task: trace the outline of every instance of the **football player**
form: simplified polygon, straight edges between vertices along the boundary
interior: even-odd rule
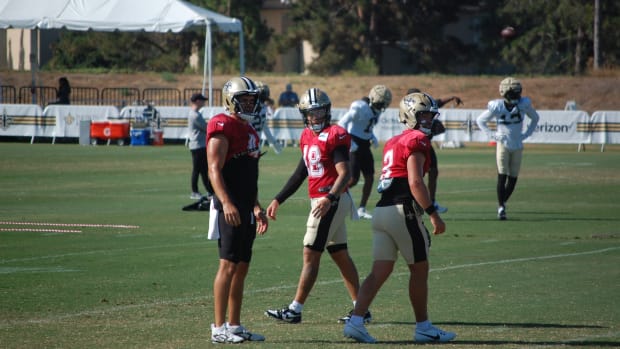
[[[266,232],[268,225],[267,218],[258,201],[258,163],[260,156],[259,137],[256,131],[250,124],[260,109],[259,92],[254,82],[246,77],[234,77],[223,86],[223,105],[227,111],[211,118],[207,127],[207,150],[209,179],[214,190],[214,194],[209,222],[209,239],[218,239],[219,257],[219,266],[213,283],[214,301],[214,322],[211,326],[213,343],[239,343],[245,341],[264,341],[264,336],[250,332],[241,325],[240,319],[244,281],[247,275],[252,255],[252,248],[257,233],[261,235]],[[224,321],[228,310],[228,322]]]
[[[358,299],[351,318],[344,327],[344,335],[363,343],[375,343],[376,339],[369,334],[364,325],[363,317],[377,293],[392,272],[399,252],[405,260],[409,268],[411,278],[407,281],[409,299],[413,307],[416,325],[413,337],[416,342],[446,342],[455,338],[457,334],[444,331],[432,325],[427,312],[430,235],[421,218],[424,213],[428,214],[435,234],[442,234],[446,228],[431,199],[423,178],[430,166],[430,142],[427,137],[431,131],[432,120],[438,115],[437,103],[428,95],[423,93],[413,93],[405,96],[400,102],[399,120],[406,125],[406,129],[386,142],[383,152],[383,164],[378,191],[381,195],[374,212],[372,221],[373,235],[373,263],[371,272],[363,282],[358,295]]]
[[[259,98],[261,106],[261,110],[251,122],[252,125],[259,135],[263,134],[271,147],[273,147],[276,154],[281,154],[281,146],[276,140],[267,124],[267,119],[273,116],[273,110],[269,104],[270,98],[270,90],[268,85],[260,81],[255,81],[259,91]]]
[[[392,99],[392,94],[389,88],[383,85],[375,85],[370,91],[367,100],[363,99],[352,102],[349,111],[341,117],[338,123],[341,127],[345,128],[352,138],[350,152],[351,179],[349,182],[349,187],[355,186],[359,180],[360,172],[364,175],[364,183],[357,213],[360,218],[367,219],[371,219],[372,215],[366,211],[366,205],[372,189],[374,177],[374,159],[370,148],[371,146],[378,147],[378,141],[373,132],[373,128],[377,123],[381,114],[389,105]]]
[[[350,178],[349,159],[350,135],[340,126],[331,124],[331,101],[326,93],[317,88],[311,88],[301,96],[299,107],[305,126],[300,138],[301,158],[296,169],[284,186],[267,208],[268,217],[275,220],[278,209],[300,186],[308,177],[308,191],[311,201],[311,209],[306,224],[306,230],[303,242],[303,265],[295,297],[289,305],[282,309],[269,309],[264,313],[269,317],[289,323],[300,323],[302,319],[302,309],[317,278],[322,254],[326,250],[341,272],[346,287],[354,304],[356,300],[359,287],[359,276],[355,265],[348,252],[345,217],[352,214],[353,203],[347,185]],[[370,313],[366,313],[366,321],[370,321]]]
[[[430,168],[428,172],[428,189],[432,200],[435,207],[439,213],[444,213],[448,211],[448,208],[440,205],[436,200],[437,183],[439,174],[437,156],[434,148],[433,148],[431,142],[431,161]],[[445,127],[441,121],[438,118],[434,118],[431,129],[431,133],[428,137],[430,141],[434,136],[439,135],[445,132]],[[441,98],[435,99],[438,108],[440,108],[452,100],[458,106],[464,103],[462,101],[458,96],[451,96],[446,98]],[[410,88],[407,92],[408,94],[422,91],[417,88]]]
[[[532,105],[530,98],[521,96],[522,92],[522,86],[520,81],[512,77],[507,77],[500,82],[499,91],[502,98],[489,101],[487,108],[477,119],[477,126],[487,134],[490,139],[496,141],[496,160],[498,175],[496,188],[498,204],[498,219],[507,220],[506,204],[515,188],[520,170],[523,150],[523,140],[529,137],[534,131],[540,117]],[[494,117],[496,122],[496,130],[492,131],[487,124]],[[525,116],[531,119],[524,132]]]

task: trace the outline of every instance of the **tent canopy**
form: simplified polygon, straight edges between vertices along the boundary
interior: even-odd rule
[[[244,75],[244,46],[242,24],[240,20],[228,17],[181,0],[0,0],[0,28],[47,29],[56,29],[65,28],[69,30],[118,31],[179,32],[194,26],[206,26],[203,88],[204,92],[208,73],[209,95],[212,95],[211,27],[215,25],[218,30],[226,32],[238,32],[240,39],[240,72]]]

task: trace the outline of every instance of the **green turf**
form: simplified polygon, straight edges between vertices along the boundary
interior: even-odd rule
[[[0,258],[0,348],[202,348],[211,346],[209,326],[213,318],[212,283],[218,260],[216,243],[206,239],[208,213],[180,211],[189,202],[190,153],[181,144],[158,147],[81,146],[73,144],[0,143]],[[440,163],[439,203],[450,208],[444,216],[448,231],[432,241],[429,309],[433,323],[458,333],[456,341],[445,346],[460,348],[600,348],[620,346],[620,147],[610,146],[602,154],[596,146],[589,146],[586,152],[577,152],[577,146],[527,146],[517,188],[508,205],[509,221],[496,220],[494,151],[491,147],[470,145],[461,149],[437,149]],[[278,220],[270,223],[269,232],[256,240],[253,263],[247,280],[242,320],[247,327],[268,337],[265,343],[243,343],[243,347],[286,348],[363,348],[342,336],[342,327],[335,320],[350,310],[351,304],[335,266],[325,257],[318,281],[304,309],[303,325],[276,324],[263,315],[265,308],[285,306],[293,298],[301,263],[301,243],[309,204],[304,186],[280,208]],[[393,274],[381,290],[371,308],[375,321],[367,329],[387,347],[412,346],[413,315],[407,297],[407,268],[400,259]],[[291,173],[299,157],[298,148],[287,148],[279,156],[270,151],[261,161],[260,196],[265,207]],[[348,222],[351,253],[363,279],[372,265],[370,221]],[[70,224],[131,225],[140,228],[68,226],[22,226],[15,222]],[[74,229],[81,233],[19,231],[15,229]],[[352,190],[356,204],[359,199],[359,185]],[[369,202],[374,203],[378,197],[374,192]]]

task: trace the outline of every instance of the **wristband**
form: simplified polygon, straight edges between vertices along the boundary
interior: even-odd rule
[[[334,202],[338,199],[338,197],[332,193],[328,193],[328,195],[326,196],[329,201],[333,203]]]
[[[424,210],[429,216],[436,212],[436,207],[433,205],[431,205]]]

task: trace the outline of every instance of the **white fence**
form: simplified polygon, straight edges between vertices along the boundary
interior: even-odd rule
[[[125,120],[135,122],[144,118],[146,106],[127,106],[120,111],[114,106],[51,105],[42,110],[38,105],[16,104],[0,104],[0,136],[24,136],[31,137],[31,142],[38,137],[79,137],[80,121]],[[531,143],[580,144],[620,144],[620,111],[596,111],[590,116],[585,111],[565,110],[538,110],[540,117],[538,125],[532,136],[524,142]],[[446,132],[433,139],[440,142],[488,142],[486,135],[478,129],[475,120],[484,110],[480,109],[441,109],[440,119],[446,127]],[[267,122],[275,138],[286,143],[298,140],[304,125],[300,114],[296,108],[279,108]],[[152,126],[163,130],[163,138],[183,140],[187,138],[187,119],[189,107],[162,107],[156,107],[158,115],[157,124],[151,121]],[[389,108],[381,116],[375,128],[375,135],[381,142],[401,132],[403,126],[398,121],[398,108]],[[222,107],[204,108],[201,113],[207,118],[222,112]],[[345,108],[332,108],[332,121],[335,122],[349,109]],[[493,128],[493,122],[488,125]]]

